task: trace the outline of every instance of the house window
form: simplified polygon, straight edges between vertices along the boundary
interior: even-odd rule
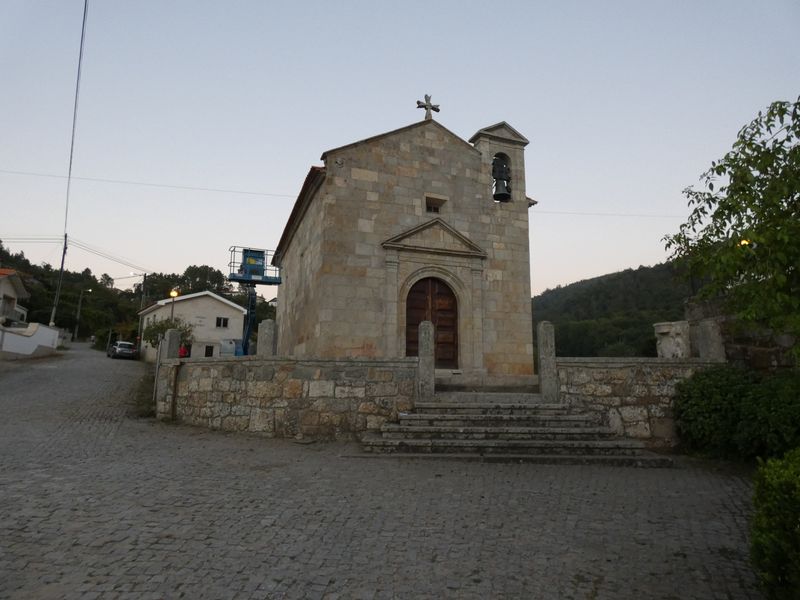
[[[228,326],[228,318],[226,317],[217,317],[216,320],[216,327],[219,328],[227,328]]]
[[[212,345],[206,345],[205,348],[205,357],[213,357],[214,355],[214,346]]]
[[[441,207],[445,204],[446,200],[445,198],[426,196],[425,200],[426,208],[426,212],[436,214],[440,213]]]

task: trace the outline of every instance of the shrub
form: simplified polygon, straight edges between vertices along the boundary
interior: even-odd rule
[[[742,397],[736,440],[739,455],[743,457],[761,456],[766,457],[782,456],[787,451],[800,446],[800,371],[791,371],[767,377]]]
[[[676,386],[676,393],[674,405],[676,427],[682,442],[687,449],[706,453],[716,456],[732,456],[737,454],[736,434],[740,418],[740,407],[743,397],[750,393],[756,379],[756,375],[744,370],[728,366],[720,366],[698,372]]]
[[[751,558],[769,600],[797,600],[800,587],[800,447],[785,455],[784,459],[773,459],[761,464],[755,479],[754,510],[751,534]]]
[[[180,332],[180,342],[190,344],[193,339],[193,329],[192,325],[183,321],[183,320],[177,317],[171,319],[163,319],[150,324],[144,330],[141,337],[153,347],[157,347],[159,341],[169,329],[178,329]]]

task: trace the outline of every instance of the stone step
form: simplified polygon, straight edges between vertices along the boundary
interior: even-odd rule
[[[355,458],[422,461],[450,461],[496,463],[559,465],[597,465],[623,467],[658,468],[667,468],[673,466],[672,458],[644,451],[640,454],[632,455],[551,454],[523,454],[501,453],[486,454],[468,453],[422,453],[390,452],[382,453],[364,452],[356,454],[342,455],[347,458]]]
[[[362,448],[367,452],[462,453],[489,454],[536,454],[559,455],[565,454],[576,455],[590,454],[597,455],[623,455],[630,456],[639,454],[645,448],[641,442],[630,440],[495,440],[488,439],[478,440],[431,439],[388,439],[372,434],[362,438]]]
[[[514,403],[521,404],[539,404],[543,403],[542,397],[539,393],[519,392],[483,392],[463,391],[443,392],[437,391],[433,398],[434,402],[471,404],[471,403],[488,404]]]
[[[585,414],[550,415],[544,414],[456,414],[434,413],[421,414],[413,413],[400,413],[399,420],[400,425],[417,426],[441,426],[462,427],[479,426],[483,427],[500,426],[537,427],[589,427],[597,425],[597,417]]]
[[[472,426],[468,427],[450,426],[412,426],[401,424],[385,424],[382,429],[384,439],[458,439],[469,440],[486,439],[509,440],[593,440],[612,437],[615,433],[611,429],[603,427],[537,427],[493,426]]]
[[[416,414],[463,414],[498,415],[502,414],[515,415],[525,414],[530,415],[564,415],[568,413],[568,407],[558,403],[547,404],[541,403],[536,404],[530,403],[505,402],[491,403],[465,403],[435,402],[417,402],[415,406]]]

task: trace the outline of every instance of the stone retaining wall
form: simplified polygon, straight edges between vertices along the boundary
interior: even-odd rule
[[[353,439],[368,431],[378,430],[387,419],[397,419],[398,412],[412,410],[417,393],[418,359],[374,360],[300,360],[250,356],[217,358],[169,359],[161,361],[156,382],[157,417],[220,430],[257,432],[272,437],[295,437],[299,434],[317,439]]]
[[[556,358],[559,386],[559,398],[576,412],[586,411],[597,415],[598,422],[612,428],[616,434],[644,441],[652,447],[673,447],[677,442],[673,418],[673,398],[676,384],[696,371],[719,363],[696,359],[673,360],[657,358]]]

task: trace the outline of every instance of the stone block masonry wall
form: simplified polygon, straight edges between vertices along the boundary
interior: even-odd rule
[[[644,441],[653,448],[674,446],[677,442],[673,417],[673,399],[676,384],[696,371],[720,363],[694,359],[673,360],[653,358],[556,358],[559,383],[559,396],[561,401],[568,404],[573,411],[594,413],[599,423],[611,427],[617,435]]]
[[[157,417],[214,429],[260,433],[272,437],[294,437],[299,434],[316,439],[357,439],[365,432],[379,429],[387,419],[396,419],[398,412],[412,410],[416,398],[418,365],[417,358],[390,360],[300,360],[254,356],[207,359],[164,360],[159,370],[156,383]]]

